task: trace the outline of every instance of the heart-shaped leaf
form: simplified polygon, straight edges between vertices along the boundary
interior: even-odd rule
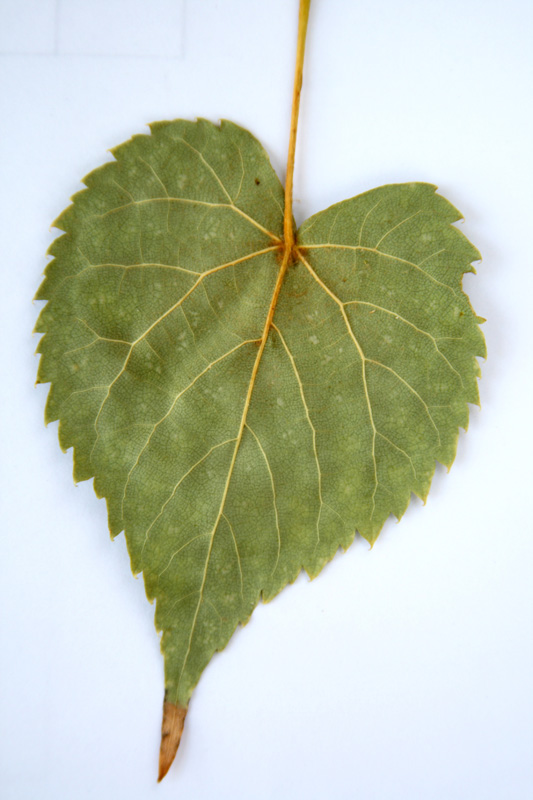
[[[84,179],[87,186],[54,224],[65,232],[50,248],[53,258],[37,297],[48,300],[36,326],[43,336],[38,382],[51,382],[45,420],[58,420],[61,447],[74,449],[74,479],[95,478],[96,493],[107,500],[112,535],[125,530],[134,573],[142,570],[149,599],[156,599],[156,626],[163,631],[167,701],[184,707],[212,653],[223,648],[239,623],[246,621],[261,596],[268,601],[304,569],[314,577],[339,548],[350,545],[356,530],[373,543],[389,514],[402,517],[412,492],[425,499],[437,460],[450,467],[454,458],[459,426],[467,427],[468,403],[477,403],[478,357],[485,353],[478,321],[461,289],[461,276],[480,255],[452,224],[461,215],[429,185],[417,183],[380,187],[313,216],[298,231],[293,257],[280,284],[283,225],[283,190],[262,147],[249,133],[231,123],[178,122],[153,124],[151,136],[138,136],[113,151],[117,162],[106,164]]]
[[[462,277],[480,255],[454,226],[461,215],[428,184],[418,183],[383,186],[316,214],[295,233],[291,210],[296,126],[309,0],[302,0],[286,191],[254,136],[232,123],[174,121],[152,124],[150,135],[136,136],[113,151],[115,159],[85,177],[86,187],[54,224],[65,233],[51,245],[51,263],[36,298],[47,300],[36,327],[42,333],[38,382],[51,382],[45,420],[58,420],[62,449],[74,448],[74,480],[94,479],[96,494],[106,498],[112,536],[124,530],[134,573],[143,573],[148,598],[157,600],[155,619],[165,660],[165,694],[160,771],[164,776],[176,751],[191,693],[214,652],[223,648],[239,624],[247,620],[260,599],[269,600],[304,569],[313,578],[340,547],[348,547],[357,531],[373,544],[389,514],[401,518],[412,494],[426,498],[437,460],[450,467],[455,455],[459,427],[468,426],[468,403],[478,403],[476,357],[486,354],[479,322],[461,288]]]

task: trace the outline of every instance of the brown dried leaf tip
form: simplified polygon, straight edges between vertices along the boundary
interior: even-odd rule
[[[184,726],[184,722],[187,712],[187,708],[164,700],[163,709],[163,717],[162,722],[158,782],[160,782],[166,775],[175,757],[180,741]]]

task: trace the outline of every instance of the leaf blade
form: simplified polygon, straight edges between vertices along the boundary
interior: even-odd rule
[[[297,233],[295,256],[283,249],[283,191],[261,147],[251,135],[231,123],[181,122],[153,124],[151,136],[136,137],[113,151],[117,161],[103,166],[84,179],[88,187],[56,221],[65,232],[51,247],[52,261],[38,296],[48,301],[36,329],[44,332],[39,380],[52,382],[46,419],[59,419],[61,447],[74,447],[75,479],[94,477],[96,494],[106,498],[112,536],[125,529],[133,572],[143,572],[148,598],[156,600],[156,622],[165,659],[166,702],[183,709],[212,654],[224,647],[239,623],[246,622],[260,598],[270,600],[304,568],[313,578],[338,549],[350,545],[357,530],[372,543],[391,512],[401,518],[413,492],[425,499],[437,459],[449,465],[454,457],[459,425],[467,426],[468,402],[477,402],[477,355],[484,355],[483,336],[459,282],[479,253],[451,225],[460,215],[426,183],[382,187],[314,215]]]

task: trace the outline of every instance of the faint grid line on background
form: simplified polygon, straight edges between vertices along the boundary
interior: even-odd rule
[[[185,49],[186,0],[95,0],[2,0],[0,7],[0,56],[15,56],[121,57],[149,59],[181,58]]]

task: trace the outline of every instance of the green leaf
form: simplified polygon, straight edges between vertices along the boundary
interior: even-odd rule
[[[270,600],[303,569],[315,577],[339,547],[348,548],[357,531],[372,544],[389,515],[402,516],[412,493],[426,498],[437,460],[449,467],[454,459],[459,428],[468,426],[468,403],[478,403],[476,357],[486,354],[479,322],[461,288],[462,275],[480,254],[453,225],[461,215],[427,183],[384,186],[327,209],[306,221],[298,232],[288,268],[283,260],[283,189],[262,147],[249,133],[227,121],[218,126],[204,121],[155,123],[148,136],[136,136],[113,151],[115,159],[85,177],[86,187],[54,224],[65,233],[51,245],[52,261],[36,298],[48,300],[36,327],[41,332],[39,382],[51,382],[45,420],[58,420],[62,449],[74,448],[74,480],[94,479],[96,494],[106,498],[112,536],[124,530],[134,573],[143,572],[148,598],[156,600],[155,626],[162,632],[167,702],[184,708],[212,653],[223,648],[238,625],[248,619],[259,599]]]

